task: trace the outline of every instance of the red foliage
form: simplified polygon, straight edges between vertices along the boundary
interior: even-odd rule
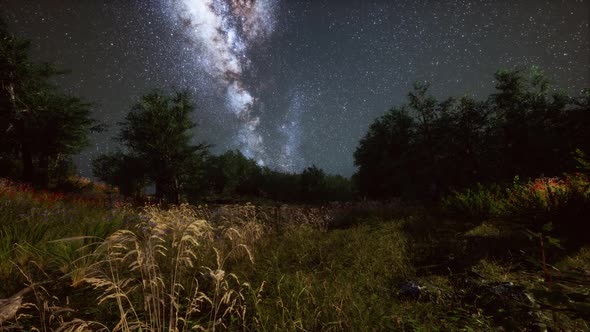
[[[0,179],[0,197],[4,197],[12,200],[22,198],[26,198],[26,199],[36,203],[53,205],[63,203],[71,203],[94,207],[101,207],[110,206],[113,202],[110,201],[107,196],[95,193],[81,193],[83,194],[70,193],[52,192],[45,190],[35,190],[30,184],[18,184],[4,179]]]

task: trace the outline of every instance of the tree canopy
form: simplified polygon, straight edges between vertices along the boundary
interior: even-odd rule
[[[164,200],[176,203],[180,202],[180,195],[189,175],[207,152],[208,145],[202,143],[196,145],[192,144],[192,134],[190,130],[197,125],[189,118],[194,109],[190,96],[187,92],[176,92],[169,95],[155,89],[142,97],[132,108],[121,125],[119,139],[126,151],[99,157],[94,162],[94,172],[96,176],[109,183],[127,188],[131,191],[135,191],[144,184],[146,178],[155,185],[156,197],[158,201]],[[123,165],[115,166],[120,163],[142,164],[140,168],[133,168]]]
[[[236,150],[217,155],[209,155],[203,161],[202,167],[188,187],[189,195],[192,200],[205,200],[217,202],[248,201],[266,201],[315,204],[333,201],[344,201],[353,199],[353,189],[350,180],[341,176],[327,174],[321,169],[315,166],[306,168],[300,173],[287,173],[258,165],[255,160],[249,159],[240,152]]]
[[[69,165],[69,159],[88,145],[88,135],[91,130],[99,130],[100,126],[91,117],[91,104],[77,97],[68,95],[60,91],[51,81],[54,76],[65,73],[59,71],[50,63],[38,63],[32,60],[30,54],[30,42],[9,33],[4,22],[0,23],[0,175],[15,178],[41,186],[46,187],[51,179],[59,178],[65,170],[64,165]]]
[[[367,133],[360,141],[354,155],[355,164],[358,168],[355,178],[362,195],[374,198],[401,196],[423,199],[434,199],[449,189],[472,185],[477,182],[508,181],[515,176],[528,177],[557,175],[576,168],[572,154],[575,150],[590,151],[588,89],[575,98],[551,87],[550,80],[534,66],[530,71],[518,70],[500,70],[495,75],[497,91],[484,100],[477,100],[471,97],[451,98],[441,101],[429,94],[429,84],[417,83],[409,94],[407,103],[391,109],[372,123]]]

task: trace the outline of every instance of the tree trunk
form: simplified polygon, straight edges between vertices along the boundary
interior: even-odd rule
[[[37,175],[35,180],[37,185],[43,188],[48,188],[49,182],[49,156],[46,154],[42,154],[38,162],[38,170]]]
[[[174,182],[174,193],[173,191],[174,199],[174,204],[179,205],[180,203],[180,182],[178,179],[178,177],[175,177]]]
[[[18,140],[20,144],[20,153],[22,165],[22,182],[31,183],[34,181],[34,167],[33,162],[32,149],[28,141],[25,129],[25,122],[24,117],[28,110],[24,109],[19,109],[14,85],[15,84],[11,83],[6,86],[5,90],[8,92],[13,113],[14,111],[14,125]],[[13,77],[15,73],[10,73],[9,76]]]
[[[28,183],[34,183],[34,169],[31,150],[27,143],[21,141],[21,149],[22,171],[22,181]]]
[[[33,155],[31,145],[27,137],[25,130],[25,125],[23,119],[18,119],[15,123],[17,134],[18,139],[20,144],[20,151],[22,166],[22,176],[21,181],[28,183],[33,183],[35,180],[35,176],[33,160]]]
[[[155,199],[157,203],[162,203],[164,195],[164,191],[165,191],[163,182],[161,179],[157,179],[155,185]]]

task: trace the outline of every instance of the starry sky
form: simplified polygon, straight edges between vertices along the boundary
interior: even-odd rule
[[[117,149],[117,126],[140,96],[153,89],[189,89],[194,95],[196,110],[192,117],[198,124],[193,133],[196,142],[206,141],[214,145],[213,152],[220,153],[229,149],[238,149],[261,164],[285,171],[297,171],[314,164],[333,174],[351,175],[354,171],[352,153],[372,121],[393,106],[401,104],[414,81],[431,81],[433,95],[441,97],[469,94],[485,98],[494,87],[493,74],[497,69],[537,65],[551,77],[556,85],[574,94],[590,85],[590,0],[306,0],[0,0],[0,7],[12,31],[32,40],[34,59],[54,62],[72,72],[55,80],[64,90],[94,103],[94,117],[110,126],[108,131],[93,135],[91,147],[75,158],[82,175],[90,175],[90,162],[96,155]]]

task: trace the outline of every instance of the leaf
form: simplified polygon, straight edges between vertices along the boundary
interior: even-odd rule
[[[563,249],[562,245],[561,247],[560,241],[559,239],[548,236],[546,237],[549,244],[550,244],[558,248]]]
[[[558,306],[569,305],[570,301],[569,297],[561,291],[553,291],[538,289],[534,289],[532,292],[536,299],[547,301],[549,305],[554,306]]]
[[[547,233],[552,231],[554,228],[553,224],[550,222],[545,224],[544,224],[542,228],[543,232],[547,232]]]

